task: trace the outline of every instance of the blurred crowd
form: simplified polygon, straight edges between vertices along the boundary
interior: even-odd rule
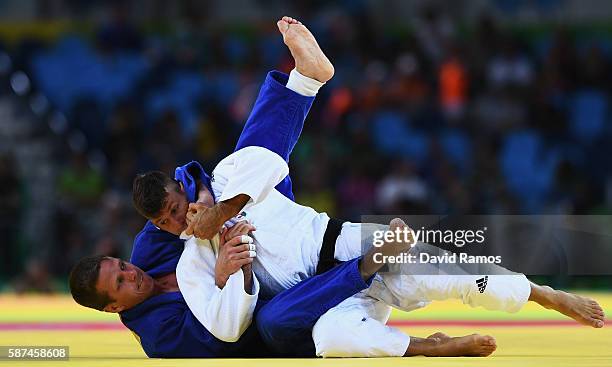
[[[581,35],[563,27],[548,26],[533,34],[499,24],[494,17],[484,15],[465,25],[440,8],[425,6],[403,25],[378,23],[368,16],[366,7],[355,6],[342,11],[307,9],[296,16],[309,26],[336,67],[336,76],[318,94],[290,163],[297,201],[335,217],[358,221],[363,214],[607,214],[612,207],[612,181],[610,111],[612,35]],[[56,111],[48,134],[64,134],[66,139],[55,139],[56,153],[49,157],[54,186],[53,237],[39,234],[35,247],[49,247],[48,256],[36,256],[20,231],[29,183],[22,180],[15,159],[8,152],[0,157],[0,235],[2,239],[0,277],[17,290],[50,291],[59,287],[52,280],[63,279],[76,259],[94,252],[129,258],[133,238],[144,222],[131,207],[131,182],[136,173],[156,168],[171,173],[176,166],[197,159],[209,170],[233,148],[268,69],[292,70],[292,60],[272,21],[233,25],[210,31],[196,14],[169,30],[145,29],[131,22],[125,8],[117,5],[108,21],[89,34],[65,35],[51,42],[31,40],[19,46],[18,54],[35,90],[41,93]],[[58,114],[66,120],[57,125]]]

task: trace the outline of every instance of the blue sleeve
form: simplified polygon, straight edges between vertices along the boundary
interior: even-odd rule
[[[268,74],[249,117],[244,127],[235,149],[236,151],[249,146],[260,146],[268,149],[278,154],[289,164],[289,158],[301,134],[304,123],[315,97],[307,97],[285,88],[288,78],[286,74],[277,71],[273,71]],[[288,176],[276,186],[277,190],[290,199],[294,200],[290,176]]]

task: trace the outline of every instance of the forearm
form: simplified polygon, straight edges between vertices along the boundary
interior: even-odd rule
[[[245,266],[242,268],[244,277],[244,289],[247,294],[253,294],[253,275],[251,266]],[[215,274],[215,283],[218,288],[223,289],[225,286],[230,275]]]
[[[216,216],[219,220],[221,224],[232,218],[238,214],[245,206],[251,198],[245,194],[240,194],[230,199],[225,200],[218,203],[213,207]]]
[[[243,266],[242,271],[244,274],[244,291],[249,294],[253,294],[253,271],[250,266],[248,268]],[[219,289],[223,289],[229,278],[231,274],[227,275],[221,274],[215,274],[215,284]]]

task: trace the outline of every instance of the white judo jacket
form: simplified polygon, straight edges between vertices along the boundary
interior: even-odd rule
[[[276,153],[261,147],[252,146],[241,149],[222,160],[213,171],[212,186],[216,202],[230,199],[240,194],[247,194],[251,199],[240,214],[257,228],[253,234],[257,255],[253,264],[253,295],[244,292],[244,275],[241,269],[231,276],[223,289],[216,287],[214,270],[219,247],[219,235],[211,240],[201,240],[194,237],[185,237],[185,248],[178,263],[176,274],[179,287],[190,309],[201,323],[218,339],[229,342],[236,341],[251,323],[259,293],[272,296],[315,274],[324,233],[330,218],[324,213],[318,213],[311,208],[299,205],[284,196],[274,188],[289,172],[287,163]]]

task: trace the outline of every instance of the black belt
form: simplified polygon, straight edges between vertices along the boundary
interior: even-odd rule
[[[334,267],[337,263],[334,258],[336,241],[341,231],[344,221],[333,218],[330,219],[324,234],[322,246],[316,271],[316,274],[321,274]]]

